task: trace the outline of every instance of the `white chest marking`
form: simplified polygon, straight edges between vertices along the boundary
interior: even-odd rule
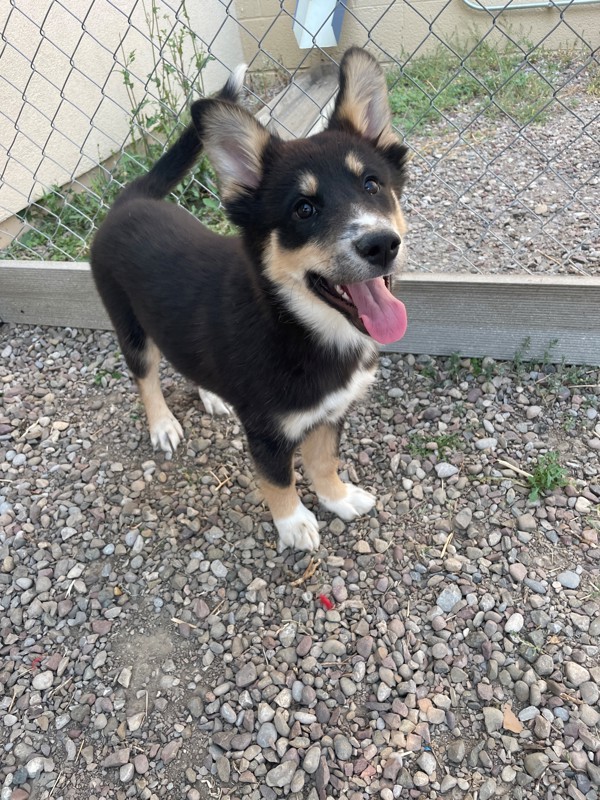
[[[317,425],[325,422],[333,424],[341,420],[352,403],[364,395],[374,379],[376,367],[370,370],[362,369],[355,372],[349,382],[342,388],[325,396],[319,404],[307,410],[281,415],[280,422],[283,433],[291,440],[300,440],[307,431]]]

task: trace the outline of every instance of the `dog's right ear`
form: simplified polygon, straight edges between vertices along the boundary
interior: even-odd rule
[[[263,155],[272,138],[271,134],[248,112],[234,103],[216,98],[194,102],[191,108],[192,119],[197,130],[205,151],[217,174],[223,201],[228,204],[256,189],[261,182],[263,171]]]

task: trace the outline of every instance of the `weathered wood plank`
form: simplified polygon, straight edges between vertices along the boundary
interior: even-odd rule
[[[0,322],[18,322],[26,324],[99,329],[111,329],[111,324],[96,291],[88,264],[68,262],[2,261],[0,265]]]
[[[524,359],[538,359],[548,354],[552,362],[600,365],[600,277],[483,275],[438,273],[434,274],[408,274],[396,285],[396,294],[406,303],[409,320],[408,331],[404,339],[388,348],[396,352],[409,352],[417,354],[448,355],[458,352],[466,356],[489,356],[510,360],[528,338],[530,343]]]
[[[257,114],[256,118],[271,131],[278,134],[284,139],[305,137],[318,132],[322,129],[331,112],[338,87],[338,68],[332,64],[324,64],[305,72],[298,73],[292,81]]]
[[[423,274],[407,273],[396,285],[396,293],[407,305],[410,327],[403,341],[383,349],[417,354],[446,355],[458,352],[465,356],[488,356],[511,359],[528,337],[531,343],[525,357],[541,358],[555,340],[549,352],[551,360],[600,365],[600,277],[471,275],[467,274]],[[0,262],[0,320],[7,322],[102,329],[110,329],[110,323],[97,295],[88,264],[63,262],[15,262]]]

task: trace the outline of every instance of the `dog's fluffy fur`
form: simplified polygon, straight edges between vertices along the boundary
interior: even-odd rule
[[[345,54],[340,70],[340,89],[327,130],[306,139],[286,142],[271,134],[237,103],[243,73],[237,72],[216,97],[192,104],[192,123],[149,173],[124,189],[97,235],[90,258],[96,285],[114,325],[124,355],[137,383],[146,411],[153,445],[171,454],[182,438],[182,429],[166,405],[159,383],[160,353],[198,387],[207,412],[226,413],[232,407],[243,424],[262,488],[283,546],[313,550],[319,546],[318,519],[300,502],[294,485],[293,456],[301,445],[304,467],[323,505],[347,521],[372,509],[376,498],[358,487],[343,483],[336,473],[340,429],[349,406],[366,391],[375,374],[378,349],[373,337],[386,342],[403,335],[405,325],[404,308],[388,291],[392,275],[403,262],[405,223],[398,201],[405,181],[406,150],[392,131],[385,78],[374,58],[356,47]],[[242,234],[225,238],[210,231],[183,209],[163,199],[191,168],[203,149],[216,170],[225,209]]]

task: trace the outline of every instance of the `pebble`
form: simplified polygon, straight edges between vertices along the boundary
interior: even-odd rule
[[[32,681],[32,685],[34,689],[41,690],[45,690],[49,689],[52,685],[54,680],[54,675],[52,671],[48,670],[39,673],[35,675]]]
[[[353,749],[351,744],[347,737],[341,734],[339,734],[334,737],[333,744],[336,757],[341,761],[348,761],[352,756]]]
[[[459,471],[457,467],[451,464],[445,462],[441,462],[435,465],[435,471],[439,479],[447,479],[456,475]]]
[[[524,759],[524,766],[527,773],[535,779],[539,779],[548,767],[550,759],[544,752],[534,752],[526,755]]]
[[[583,666],[575,662],[570,661],[565,663],[565,674],[568,681],[573,686],[578,687],[582,684],[590,680],[590,672]]]
[[[559,573],[557,576],[557,581],[564,587],[570,589],[576,589],[579,587],[581,580],[579,575],[575,572],[569,570]]]
[[[291,782],[297,767],[296,761],[288,760],[279,765],[267,772],[266,779],[267,786],[274,787],[281,787],[288,786]]]
[[[167,400],[184,428],[185,440],[170,461],[154,453],[129,380],[109,377],[122,363],[111,332],[4,327],[0,333],[12,348],[0,373],[0,531],[0,627],[4,656],[0,671],[5,700],[0,725],[9,744],[0,760],[1,800],[19,800],[51,790],[63,764],[71,790],[82,775],[100,775],[89,796],[200,800],[208,791],[246,800],[380,797],[384,800],[462,796],[526,798],[542,790],[557,800],[592,800],[600,782],[598,728],[600,724],[599,611],[591,589],[599,560],[597,530],[588,522],[600,492],[600,452],[587,445],[599,420],[589,415],[593,390],[562,390],[560,367],[543,381],[533,364],[517,381],[510,366],[490,362],[480,376],[459,365],[459,376],[449,381],[446,360],[382,354],[382,376],[368,402],[360,402],[345,421],[340,467],[343,481],[360,482],[379,498],[372,514],[346,524],[319,507],[304,474],[299,493],[322,524],[320,553],[277,552],[275,531],[257,486],[238,419],[209,418],[166,363],[161,369]],[[521,480],[507,477],[483,438],[529,471],[552,443],[548,434],[573,415],[576,423],[564,461],[571,484],[531,502]],[[460,437],[460,446],[438,444],[445,433]],[[439,380],[419,372],[425,363],[435,364]],[[107,372],[102,387],[89,380],[99,368]],[[17,384],[32,388],[31,393],[10,394]],[[332,598],[333,609],[323,607],[319,594]],[[32,438],[12,438],[32,425]],[[599,382],[594,368],[587,383]]]
[[[517,633],[521,631],[524,625],[524,619],[523,615],[519,612],[513,612],[507,620],[504,627],[505,633]]]
[[[239,688],[244,688],[254,683],[257,679],[256,666],[251,662],[246,662],[237,673],[235,678],[236,684]]]
[[[503,714],[500,709],[493,707],[483,707],[483,713],[485,726],[488,733],[492,733],[498,731],[502,728],[503,718]]]
[[[444,612],[449,613],[462,598],[462,594],[459,588],[456,585],[452,584],[446,587],[437,598],[436,603]]]

